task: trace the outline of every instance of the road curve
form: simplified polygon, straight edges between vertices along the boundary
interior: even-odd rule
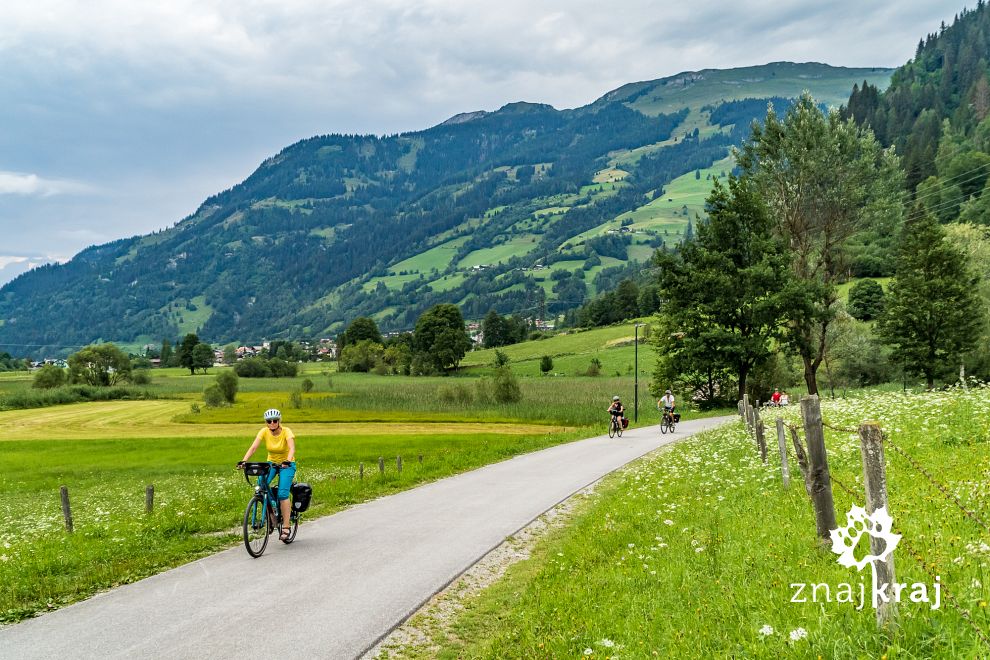
[[[296,542],[287,547],[272,539],[264,556],[252,560],[240,546],[113,590],[48,614],[0,629],[0,658],[196,658],[234,658],[272,652],[306,658],[357,658],[486,553],[548,509],[617,468],[661,446],[732,419],[724,417],[682,422],[674,435],[661,435],[657,426],[630,430],[619,440],[601,436],[548,448],[355,506],[331,516],[302,524]]]

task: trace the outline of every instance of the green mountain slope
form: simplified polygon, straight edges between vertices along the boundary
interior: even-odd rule
[[[582,108],[560,111],[543,104],[513,103],[495,112],[464,113],[428,130],[386,137],[327,135],[300,141],[264,162],[246,181],[205,201],[196,213],[167,230],[88,248],[66,264],[41,267],[0,288],[0,345],[42,344],[34,353],[95,340],[152,341],[194,330],[210,341],[311,336],[335,331],[358,314],[372,315],[387,329],[409,328],[424,309],[438,302],[457,302],[467,318],[477,318],[493,308],[501,312],[550,313],[572,308],[646,261],[656,247],[678,241],[690,218],[700,211],[710,179],[730,172],[729,148],[743,138],[753,118],[763,116],[769,97],[781,105],[808,88],[826,103],[840,103],[855,83],[886,84],[889,69],[842,69],[819,64],[778,63],[725,71],[709,70],[627,85]],[[580,277],[554,278],[562,270],[579,272]]]

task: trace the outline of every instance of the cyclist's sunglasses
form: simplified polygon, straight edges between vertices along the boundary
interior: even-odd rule
[[[267,424],[278,423],[281,421],[278,419],[273,419],[271,420],[265,420]]]

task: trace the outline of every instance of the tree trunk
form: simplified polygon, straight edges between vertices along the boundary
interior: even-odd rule
[[[740,366],[738,370],[738,400],[742,400],[744,396],[746,388],[746,384],[749,368],[745,366]]]
[[[805,356],[801,356],[804,363],[804,379],[805,379],[809,395],[818,395],[818,388],[816,374],[817,370],[813,360]]]

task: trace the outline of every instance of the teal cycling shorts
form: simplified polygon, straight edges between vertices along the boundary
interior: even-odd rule
[[[296,462],[291,462],[289,468],[281,468],[277,472],[273,465],[270,469],[268,479],[268,485],[275,479],[275,474],[280,474],[277,492],[277,497],[279,501],[287,500],[290,496],[290,491],[296,470]]]

